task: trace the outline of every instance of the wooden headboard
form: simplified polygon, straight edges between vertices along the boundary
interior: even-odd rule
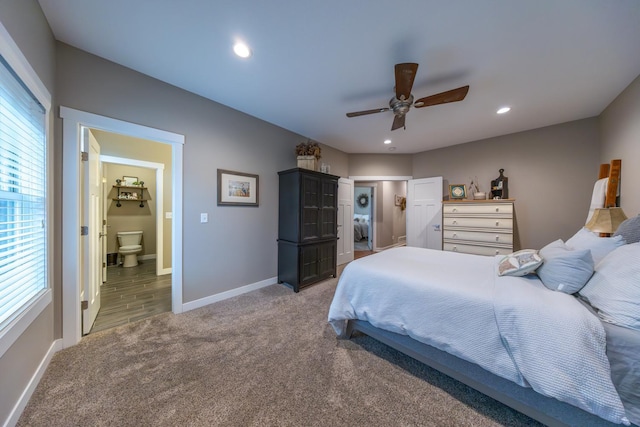
[[[609,178],[606,191],[604,208],[617,206],[617,195],[619,182],[621,171],[621,159],[615,159],[609,164],[601,164],[600,167],[598,179]]]

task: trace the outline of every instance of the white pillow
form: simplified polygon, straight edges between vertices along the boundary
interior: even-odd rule
[[[599,235],[590,231],[583,227],[576,234],[566,241],[567,246],[573,249],[578,249],[582,250],[586,249],[590,250],[595,266],[609,253],[618,247],[626,244],[626,242],[622,236],[608,237],[599,237]]]
[[[640,243],[632,243],[618,248],[605,257],[597,267],[596,271],[585,287],[579,293],[588,300],[591,305],[598,310],[598,314],[603,321],[637,330],[640,330]]]
[[[592,256],[590,251],[586,249],[580,250],[573,250],[563,243],[560,239],[549,244],[540,250],[540,254],[545,262],[535,271],[544,285],[551,290],[558,291],[569,294],[574,294],[584,287],[593,274],[594,264]]]
[[[501,276],[523,276],[532,272],[542,263],[542,258],[538,255],[538,251],[533,249],[524,249],[505,256],[498,264],[498,274]]]

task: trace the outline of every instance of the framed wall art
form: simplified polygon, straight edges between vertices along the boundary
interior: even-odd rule
[[[222,206],[245,206],[258,207],[259,203],[259,179],[258,175],[219,169],[217,171],[217,205]]]
[[[451,199],[464,199],[467,197],[467,193],[466,186],[465,184],[452,184],[454,185],[449,185],[449,195]]]
[[[134,186],[134,183],[138,184],[138,177],[128,176],[123,176],[122,181],[122,185],[125,186]]]

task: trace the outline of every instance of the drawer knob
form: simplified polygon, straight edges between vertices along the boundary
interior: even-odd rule
[[[496,249],[495,254],[498,255],[500,254],[498,249],[497,251]]]
[[[457,212],[457,208],[453,208],[452,210],[453,212]]]
[[[495,235],[497,236],[495,238],[496,242],[499,241],[499,236]]]
[[[456,252],[458,251],[457,246],[453,246],[453,251],[457,251]]]
[[[496,224],[494,225],[499,226],[499,221],[496,221]]]
[[[499,212],[499,208],[497,206],[495,210],[496,212],[497,214]]]
[[[457,238],[457,233],[454,233],[453,236],[453,238]]]
[[[453,224],[456,225],[457,223],[456,219],[455,221],[454,219]]]

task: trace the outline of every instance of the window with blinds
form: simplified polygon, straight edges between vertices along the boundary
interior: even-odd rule
[[[35,298],[47,289],[47,227],[46,110],[0,55],[0,330],[7,326],[15,316]]]

